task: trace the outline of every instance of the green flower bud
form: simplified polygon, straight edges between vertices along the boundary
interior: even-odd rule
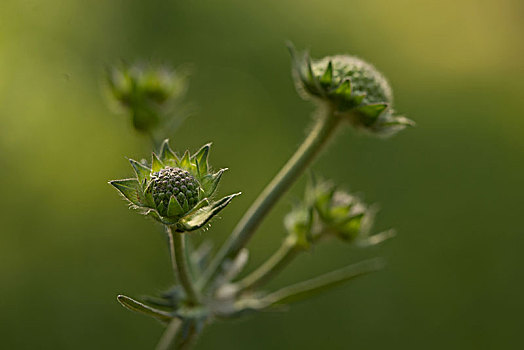
[[[169,121],[168,115],[171,111],[177,99],[183,95],[186,89],[186,76],[183,74],[178,74],[174,71],[165,67],[144,66],[134,65],[136,66],[121,65],[121,66],[110,69],[107,75],[107,80],[110,94],[114,101],[123,109],[127,111],[131,114],[134,128],[141,132],[150,133],[154,130],[161,127]]]
[[[297,90],[304,99],[312,99],[319,103],[327,103],[333,111],[341,117],[347,119],[352,125],[378,134],[389,135],[414,124],[411,120],[395,114],[392,108],[393,96],[390,86],[385,77],[372,65],[356,57],[348,55],[329,56],[318,60],[311,60],[308,53],[298,54],[291,45],[290,47],[293,63],[293,76]]]
[[[221,210],[226,207],[237,194],[230,195],[216,201],[212,199],[225,168],[215,173],[210,172],[207,159],[210,148],[210,144],[205,145],[195,154],[191,156],[187,150],[181,158],[178,158],[168,145],[168,140],[165,140],[161,148],[160,156],[153,153],[151,166],[130,159],[136,178],[109,181],[130,203],[132,207],[166,225],[173,226],[179,231],[192,231],[202,227]]]
[[[337,188],[332,183],[325,181],[317,182],[313,179],[306,191],[306,202],[315,209],[318,216],[323,227],[321,231],[328,234],[333,234],[339,238],[346,241],[352,241],[356,239],[360,239],[367,234],[373,220],[374,212],[357,197]]]

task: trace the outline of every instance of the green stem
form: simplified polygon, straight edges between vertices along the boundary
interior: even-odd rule
[[[182,233],[174,231],[171,227],[168,227],[169,244],[173,269],[175,273],[176,280],[178,280],[186,292],[187,300],[190,304],[198,304],[198,295],[196,291],[190,275],[186,256],[185,243],[185,235]]]
[[[341,119],[333,113],[329,107],[325,106],[319,110],[318,118],[312,129],[304,141],[295,153],[275,177],[266,187],[242,218],[226,242],[215,257],[198,284],[205,290],[220,271],[220,267],[224,261],[232,259],[248,242],[254,233],[261,221],[277,201],[289,188],[304,171],[325,145],[333,134]]]
[[[180,332],[182,324],[182,320],[177,318],[173,318],[162,335],[158,344],[157,345],[156,350],[168,350],[172,348],[176,335]]]
[[[240,292],[253,289],[262,285],[277,275],[284,267],[290,263],[301,249],[295,244],[294,240],[287,238],[282,244],[278,250],[264,263],[260,267],[240,281],[238,283],[238,289]]]

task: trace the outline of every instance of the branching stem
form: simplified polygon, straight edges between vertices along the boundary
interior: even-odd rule
[[[254,289],[266,283],[277,275],[281,270],[287,266],[302,249],[296,245],[293,239],[287,238],[273,255],[257,269],[240,281],[238,283],[238,290],[241,292]]]
[[[307,137],[294,154],[274,178],[267,186],[244,215],[226,242],[217,254],[206,271],[203,277],[199,282],[199,286],[204,290],[207,288],[219,272],[223,262],[234,258],[242,248],[246,245],[253,235],[256,229],[266,215],[278,200],[289,188],[304,171],[326,144],[336,129],[339,124],[341,119],[333,113],[329,107],[323,106],[319,111],[316,122]]]

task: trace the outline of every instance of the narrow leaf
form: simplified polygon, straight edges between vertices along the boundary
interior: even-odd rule
[[[169,322],[173,317],[169,313],[153,308],[124,295],[118,295],[117,299],[120,304],[126,308],[132,311],[146,315],[157,319],[163,322]]]
[[[144,195],[142,192],[141,187],[137,179],[124,179],[122,180],[115,180],[108,182],[113,186],[129,201],[133,204],[138,205],[136,206],[141,206],[145,205],[145,200]]]
[[[262,303],[269,307],[283,304],[287,304],[308,298],[327,290],[331,289],[357,277],[376,271],[382,268],[384,264],[381,259],[368,260],[322,275],[318,277],[283,288],[275,292],[268,295],[262,299]]]

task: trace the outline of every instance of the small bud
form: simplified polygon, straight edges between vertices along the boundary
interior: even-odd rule
[[[408,126],[415,125],[412,121],[404,117],[395,115],[392,108],[393,96],[390,86],[385,77],[372,65],[356,57],[348,55],[329,56],[318,60],[312,60],[307,53],[298,54],[291,45],[289,47],[293,62],[293,75],[297,90],[304,99],[312,99],[320,103],[327,103],[335,113],[349,121],[353,126],[370,131],[377,134],[386,135],[392,134]]]
[[[165,67],[143,66],[135,65],[133,66],[123,65],[109,69],[107,76],[107,81],[111,97],[119,106],[131,115],[134,128],[140,132],[149,133],[168,125],[176,101],[185,93],[186,87],[186,75],[178,73]]]
[[[335,235],[341,239],[347,241],[352,241],[360,238],[367,233],[367,229],[370,225],[369,221],[373,218],[373,212],[359,198],[344,191],[338,189],[331,183],[327,181],[318,181],[312,180],[306,191],[306,197],[307,201],[315,210],[323,227],[322,231]]]

